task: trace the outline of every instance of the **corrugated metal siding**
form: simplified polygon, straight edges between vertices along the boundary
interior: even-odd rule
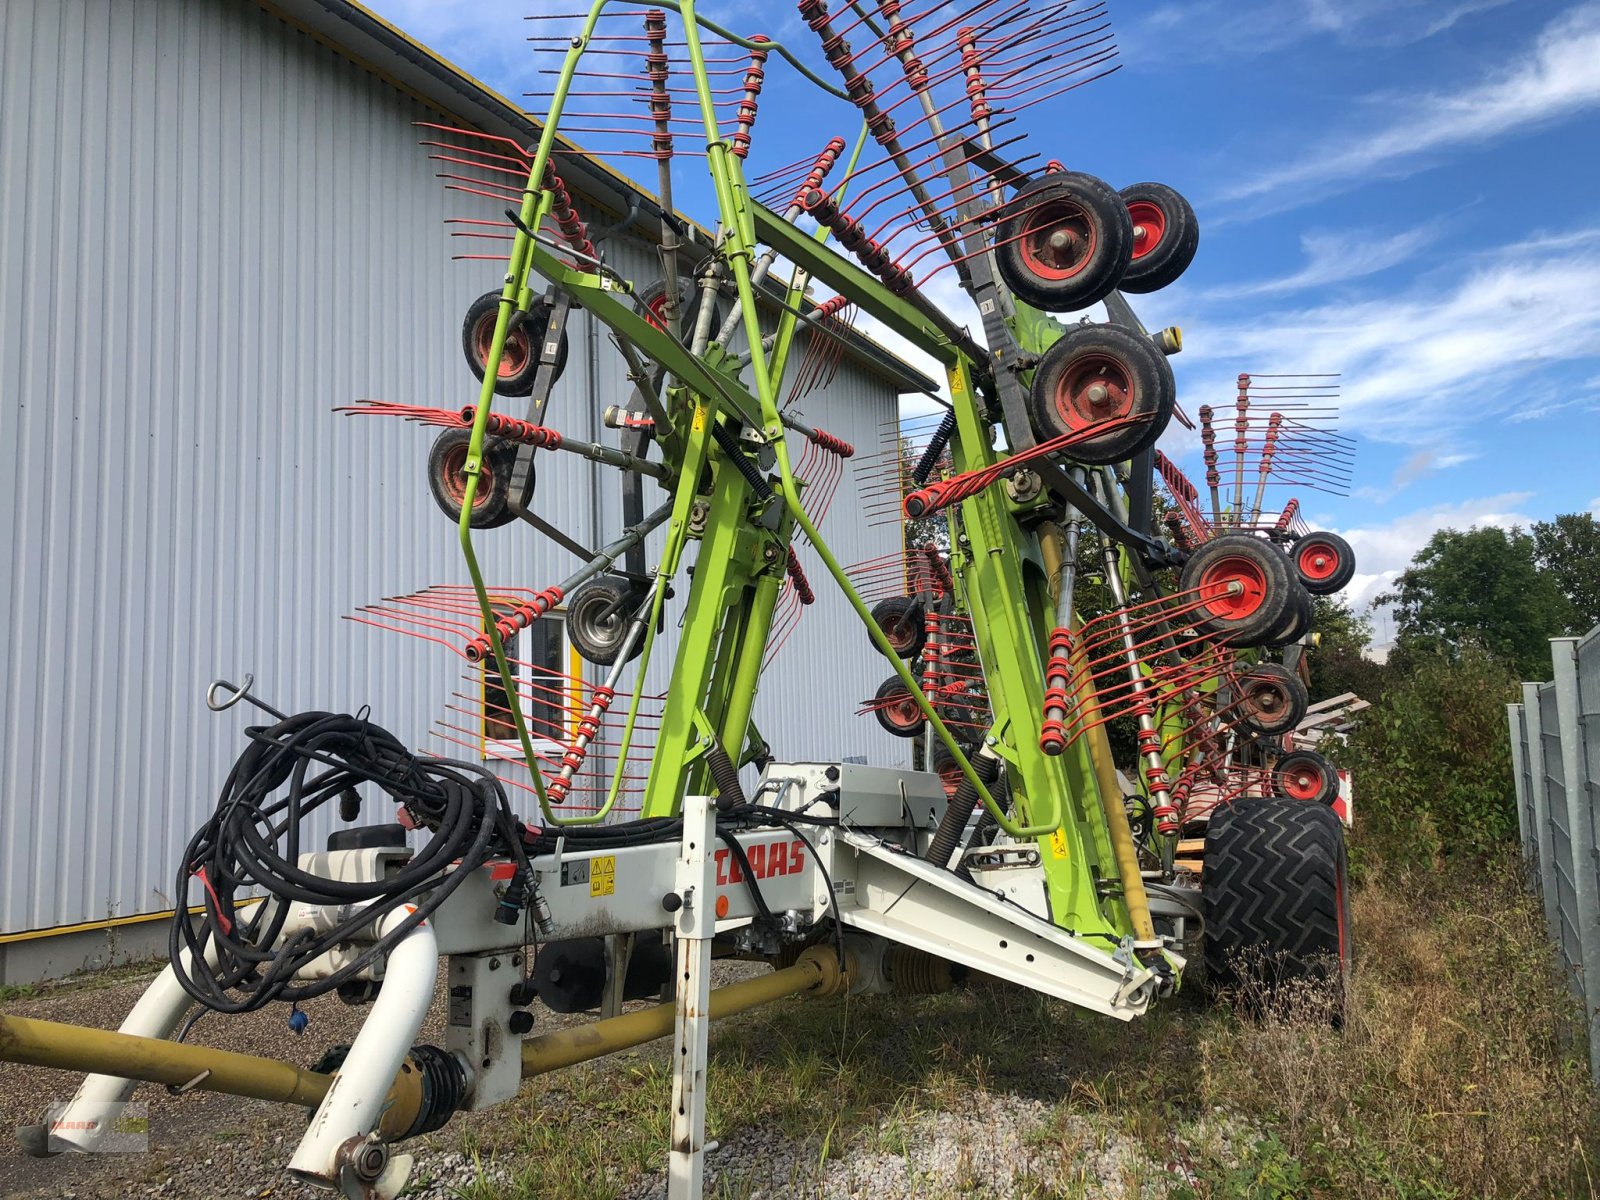
[[[328,410],[359,396],[453,406],[477,395],[457,348],[461,312],[500,275],[490,263],[454,263],[440,219],[463,208],[434,181],[410,122],[433,113],[244,0],[7,0],[0,8],[0,469],[12,480],[13,510],[0,525],[0,629],[0,932],[167,909],[181,844],[210,808],[251,717],[244,708],[213,716],[200,700],[210,678],[255,673],[260,694],[283,709],[371,707],[374,719],[420,745],[462,666],[444,649],[343,623],[338,617],[377,597],[465,579],[452,529],[433,506],[422,478],[429,435],[399,422],[335,417]],[[763,685],[758,720],[782,756],[865,753],[875,761],[905,761],[905,746],[850,713],[885,671],[808,555],[819,598]],[[538,504],[549,518],[592,545],[616,530],[613,477],[569,456],[542,457]],[[895,408],[890,388],[847,363],[829,394],[809,401],[810,419],[868,449]],[[491,581],[544,586],[571,570],[572,557],[505,529],[479,541]],[[625,399],[623,365],[599,338],[595,406],[557,404],[555,425],[593,439],[601,405]],[[893,549],[893,532],[850,522],[850,480],[825,531],[843,562]],[[588,395],[587,339],[579,322],[563,394]],[[653,260],[636,247],[626,267],[648,277]]]

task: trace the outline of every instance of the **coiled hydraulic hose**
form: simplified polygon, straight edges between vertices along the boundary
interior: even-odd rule
[[[963,778],[947,808],[924,859],[942,868],[948,868],[951,858],[960,846],[968,823],[977,805],[978,799],[977,789],[970,780]],[[975,772],[986,788],[992,784],[999,772],[1000,762],[992,752],[985,751],[975,757],[972,764]]]

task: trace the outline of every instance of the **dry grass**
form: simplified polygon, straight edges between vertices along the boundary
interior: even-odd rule
[[[1315,997],[1254,1021],[1214,1022],[1198,1040],[1206,1097],[1259,1119],[1303,1170],[1305,1186],[1315,1194],[1345,1197],[1519,1197],[1592,1196],[1597,1118],[1580,1012],[1553,969],[1541,909],[1508,866],[1469,879],[1428,873],[1392,878],[1374,877],[1353,897],[1358,959],[1351,979],[1344,1032],[1331,1035],[1317,1018]]]
[[[1098,1131],[1136,1137],[1166,1179],[1150,1193],[1175,1199],[1595,1197],[1589,1174],[1600,1124],[1577,1010],[1552,968],[1539,909],[1507,869],[1465,882],[1434,876],[1370,879],[1353,900],[1358,954],[1342,1032],[1330,1031],[1315,996],[1256,1020],[1210,1000],[1198,984],[1127,1027],[1009,987],[980,988],[937,997],[860,997],[841,1003],[788,1001],[719,1025],[712,1036],[709,1136],[725,1139],[756,1136],[795,1148],[819,1178],[829,1161],[857,1149],[897,1154],[918,1114],[970,1111],[982,1093],[1041,1099],[1054,1115],[1036,1143],[1071,1165]],[[659,1045],[612,1063],[531,1082],[521,1100],[454,1134],[516,1177],[511,1189],[484,1186],[472,1195],[612,1200],[665,1161],[669,1077]],[[1100,1195],[1088,1179],[1066,1195]],[[1029,1188],[1017,1194],[1050,1198],[1064,1193]]]

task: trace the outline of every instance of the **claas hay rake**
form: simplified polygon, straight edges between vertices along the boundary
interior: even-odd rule
[[[446,408],[364,400],[345,409],[433,429],[428,484],[456,528],[469,582],[387,597],[349,615],[364,626],[426,640],[466,664],[437,733],[468,760],[412,751],[367,714],[280,713],[242,687],[214,685],[214,708],[245,700],[263,712],[211,818],[192,836],[174,878],[202,915],[173,921],[170,964],[115,1035],[5,1018],[4,1057],[92,1071],[59,1126],[30,1134],[35,1150],[86,1149],[139,1079],[279,1100],[315,1109],[288,1167],[297,1178],[353,1196],[394,1196],[410,1168],[396,1142],[516,1096],[522,1078],[670,1033],[675,1039],[671,1194],[699,1194],[709,1019],[784,995],[932,991],[987,975],[1126,1021],[1181,986],[1186,942],[1205,924],[1208,976],[1225,984],[1262,959],[1271,976],[1340,979],[1349,951],[1336,769],[1290,740],[1304,712],[1313,597],[1339,590],[1355,567],[1347,543],[1307,528],[1283,487],[1340,490],[1350,450],[1331,425],[1336,379],[1240,376],[1236,398],[1184,412],[1169,363],[1182,335],[1143,327],[1128,300],[1177,280],[1197,252],[1198,220],[1178,192],[1151,182],[1121,188],[1025,149],[1019,116],[1117,69],[1105,6],[1072,0],[992,0],[971,4],[799,0],[807,47],[727,31],[684,0],[639,10],[601,1],[566,22],[535,21],[531,43],[552,56],[537,145],[429,124],[420,139],[446,186],[483,205],[451,229],[505,274],[466,314],[461,337],[478,400]],[[784,730],[756,730],[751,711],[763,672],[821,588],[837,589],[860,622],[836,640],[881,655],[887,677],[873,695],[838,700],[915,744],[917,770],[783,758]],[[933,416],[892,423],[878,446],[854,446],[803,418],[803,400],[832,379],[860,314],[939,362],[946,386]],[[169,1040],[192,1006],[237,1013],[332,993],[371,1008],[358,1036],[308,1070]],[[567,133],[608,154],[657,162],[659,275],[631,275],[563,181]],[[570,320],[579,309],[608,332],[632,389],[605,410],[606,445],[559,432]],[[553,454],[579,455],[621,482],[623,526],[596,550],[540,514],[537,471]],[[760,162],[759,106],[775,77],[839,128],[792,162]],[[901,527],[901,551],[847,564],[831,551],[822,518],[852,475],[860,520]],[[489,581],[508,537],[550,538],[580,560],[564,579]],[[701,157],[715,197],[714,234],[692,230],[673,210],[674,165]],[[514,650],[559,621],[586,665],[569,671]],[[1198,436],[1203,488],[1155,445],[1175,419]],[[982,328],[969,331],[929,297],[928,281],[945,273],[972,299]],[[712,992],[708,962],[721,953],[770,962],[774,971]],[[533,1004],[609,1014],[574,1030],[537,1033]],[[414,1044],[441,977],[450,1005],[444,1046]],[[302,844],[301,824],[329,805],[344,823],[323,849]],[[620,1017],[623,1001],[665,992],[673,999]],[[492,772],[479,751],[486,722],[499,730]]]

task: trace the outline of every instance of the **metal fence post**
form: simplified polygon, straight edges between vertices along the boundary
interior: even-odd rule
[[[1531,800],[1531,787],[1526,776],[1526,732],[1524,722],[1524,705],[1509,702],[1506,707],[1513,771],[1514,790],[1519,838],[1525,863],[1532,869],[1536,859],[1536,845],[1529,807]]]
[[[1596,841],[1588,787],[1590,773],[1581,726],[1583,703],[1578,672],[1578,638],[1552,638],[1554,681],[1567,807],[1567,827],[1571,840],[1571,862],[1575,912],[1569,916],[1578,931],[1582,961],[1579,981],[1590,1035],[1591,1071],[1600,1074],[1600,1024],[1592,998],[1600,988],[1600,880],[1596,874]]]
[[[1534,819],[1537,873],[1550,939],[1560,945],[1560,920],[1557,908],[1557,890],[1543,758],[1542,732],[1539,708],[1539,683],[1523,683],[1524,718],[1527,735],[1527,760],[1533,795],[1532,815]]]

